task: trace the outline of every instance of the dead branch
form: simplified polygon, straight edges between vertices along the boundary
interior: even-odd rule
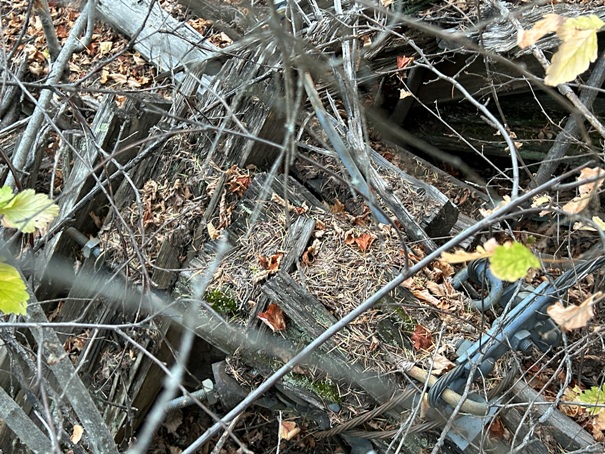
[[[36,107],[24,132],[18,147],[14,152],[12,159],[14,167],[18,169],[24,169],[28,156],[34,156],[37,152],[35,148],[36,141],[45,120],[50,121],[48,112],[54,91],[49,89],[43,89],[41,93],[36,105]],[[72,55],[79,47],[79,38],[84,30],[87,23],[87,18],[89,9],[87,4],[84,8],[80,16],[76,21],[65,44],[58,55],[56,60],[52,66],[47,82],[48,85],[53,85],[59,83],[70,59]],[[5,183],[8,186],[15,187],[15,181],[12,174],[9,174]]]

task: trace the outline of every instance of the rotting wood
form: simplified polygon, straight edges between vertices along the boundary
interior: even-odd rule
[[[265,125],[263,126],[265,129],[270,122],[265,121]],[[278,191],[275,192],[280,195],[282,194]],[[296,257],[293,253],[292,256],[292,257]],[[243,226],[243,224],[240,225]]]
[[[283,272],[291,272],[299,260],[308,244],[311,239],[316,223],[314,219],[301,217],[296,219],[289,230],[285,242],[285,250],[287,251],[283,259],[280,267]]]
[[[199,156],[213,161],[223,169],[235,164],[244,167],[250,163],[263,169],[275,161],[280,152],[279,147],[285,132],[279,106],[280,87],[276,86],[272,72],[266,68],[272,68],[279,64],[279,52],[274,41],[267,34],[259,33],[248,47],[234,50],[235,55],[226,62],[209,87],[197,98],[196,109],[204,114],[206,118],[217,118],[215,127],[221,132],[219,136],[211,138],[200,137],[197,148]],[[245,122],[241,121],[234,112],[246,112]],[[264,38],[268,39],[262,45],[254,46],[253,42],[260,43]],[[230,100],[228,105],[224,103],[224,99]]]
[[[410,175],[392,164],[387,160],[376,152],[372,152],[371,157],[378,166],[384,169],[394,173],[411,186],[416,191],[417,195],[416,203],[423,206],[434,206],[435,208],[418,220],[426,233],[431,238],[437,238],[449,235],[452,227],[458,219],[459,211],[457,207],[442,193],[435,187]],[[428,203],[425,199],[429,199]]]
[[[6,392],[3,387],[0,387],[0,411],[4,424],[0,424],[0,435],[10,428],[22,443],[35,452],[52,452],[52,445],[50,439],[40,430],[26,414],[23,410]],[[5,449],[10,449],[15,447],[11,442],[11,446],[4,446]],[[9,437],[3,436],[3,441]],[[0,442],[1,447],[4,442]]]
[[[333,324],[336,320],[325,307],[288,275],[283,273],[279,273],[265,283],[262,289],[263,293],[280,306],[291,320],[300,328],[307,339],[314,339]],[[343,374],[339,379],[348,378],[350,385],[364,390],[377,402],[381,404],[391,398],[397,387],[394,382],[383,377],[376,375],[375,380],[369,378],[368,373],[363,371],[360,364],[355,364],[351,362],[346,353],[338,349],[337,339],[331,339],[321,349],[327,357],[323,359],[327,363],[333,363],[332,369],[350,369],[349,373]],[[390,415],[396,417],[404,408],[400,407],[398,411],[392,411]],[[330,367],[327,374],[330,375]],[[336,368],[335,363],[339,363]]]
[[[98,228],[89,215],[90,210],[100,217],[103,213],[97,212],[98,207],[105,205],[106,195],[100,194],[91,200],[74,213],[74,207],[97,183],[96,175],[101,175],[102,170],[109,174],[120,171],[119,167],[137,154],[141,147],[133,147],[127,152],[115,153],[144,138],[155,123],[160,120],[161,114],[142,111],[140,103],[130,100],[120,109],[116,104],[115,97],[108,95],[104,99],[99,111],[95,116],[91,129],[91,137],[84,138],[66,146],[63,152],[71,154],[71,150],[76,153],[71,171],[66,180],[62,196],[59,200],[60,212],[53,224],[63,224],[69,217],[74,219],[72,225],[78,230],[86,234],[95,232]],[[52,258],[63,257],[71,257],[75,245],[74,241],[60,231],[44,248],[44,264],[40,267],[44,271]],[[42,299],[53,299],[54,292],[51,281],[43,278],[37,292]],[[120,180],[112,182],[112,187],[116,188]],[[94,170],[99,165],[100,169]]]
[[[67,400],[71,405],[86,433],[93,452],[98,453],[114,453],[118,452],[109,429],[102,417],[98,407],[87,388],[83,383],[69,357],[65,353],[62,343],[54,330],[50,328],[42,328],[31,330],[49,369],[52,373]],[[34,323],[49,323],[47,318],[34,294],[30,291],[30,302],[26,321]]]
[[[189,71],[177,90],[170,108],[167,115],[162,118],[155,127],[151,127],[148,138],[156,137],[160,138],[164,133],[174,128],[181,118],[185,118],[191,106],[191,100],[195,95],[201,82],[200,78],[203,71],[203,67],[197,66]],[[162,157],[162,154],[158,152],[151,155],[138,164],[131,172],[131,181],[124,180],[115,193],[114,202],[116,209],[121,210],[124,206],[132,201],[135,195],[133,185],[138,189],[142,187],[145,181],[152,179],[163,170],[158,164]],[[175,169],[175,173],[179,173],[181,169]]]
[[[149,374],[149,370],[157,370],[157,366],[149,360],[143,351],[136,351],[132,362],[125,373],[112,375],[112,382],[108,389],[104,380],[96,381],[95,379],[113,357],[121,357],[120,353],[115,351],[116,345],[122,345],[123,340],[114,336],[111,332],[99,331],[93,334],[74,328],[63,328],[61,332],[60,341],[65,341],[71,336],[85,335],[86,340],[84,351],[79,359],[87,362],[77,364],[81,376],[86,379],[87,386],[105,399],[115,404],[104,408],[103,417],[117,443],[121,442],[124,436],[134,431],[145,417],[143,410],[149,409],[162,385],[163,375],[159,373]],[[135,303],[141,305],[144,299],[140,293],[140,289],[128,282],[127,278],[118,271],[113,273],[102,261],[103,255],[99,261],[93,257],[86,259],[74,281],[70,293],[55,318],[55,322],[69,322],[78,321],[83,323],[108,324],[123,322],[123,318],[138,312]],[[170,356],[163,342],[165,338],[174,339],[178,330],[172,333],[167,332],[170,325],[170,318],[161,318],[155,322],[151,322],[146,332],[140,331],[139,344],[145,348],[149,354],[155,355],[165,361],[170,363]],[[157,267],[168,268],[159,256],[156,261]],[[125,301],[116,301],[112,298],[120,294],[125,295]],[[106,286],[112,286],[113,295],[107,295]],[[117,311],[116,306],[121,304],[125,311]],[[142,309],[148,309],[143,304]]]
[[[167,239],[162,243],[154,266],[155,270],[151,278],[154,287],[160,290],[170,290],[178,277],[178,270],[181,265],[181,258],[184,246],[189,239],[185,226],[179,226],[169,233]]]
[[[597,452],[599,448],[605,451],[603,444],[598,444],[592,436],[578,424],[556,408],[552,408],[555,404],[546,400],[537,392],[522,381],[518,381],[511,389],[512,400],[517,403],[527,404],[529,408],[523,410],[515,409],[508,417],[511,424],[510,430],[514,433],[519,429],[519,433],[516,438],[519,442],[532,430],[531,426],[536,426],[555,439],[558,444],[567,452],[589,449],[593,452]]]
[[[245,235],[250,227],[247,223],[249,215],[262,206],[265,201],[270,199],[275,196],[284,204],[284,209],[291,210],[297,207],[301,208],[306,206],[308,208],[312,207],[323,210],[321,203],[315,196],[295,179],[278,175],[271,178],[269,174],[262,173],[255,176],[254,180],[246,192],[245,197],[240,201],[236,215],[232,226],[229,230],[230,238],[236,239],[243,235]],[[263,210],[259,209],[260,216],[262,216]],[[262,197],[264,193],[266,197]],[[289,206],[285,206],[286,202]]]

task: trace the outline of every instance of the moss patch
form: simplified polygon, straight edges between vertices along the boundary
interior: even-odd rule
[[[215,290],[206,292],[205,299],[211,306],[218,313],[226,315],[231,314],[237,312],[237,304],[234,298],[227,293],[223,291],[219,290]]]
[[[329,379],[319,380],[314,380],[304,375],[292,373],[286,377],[291,380],[291,382],[314,392],[319,397],[326,402],[331,403],[340,403],[341,401],[337,386]]]

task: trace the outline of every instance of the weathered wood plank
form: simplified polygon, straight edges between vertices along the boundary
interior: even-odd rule
[[[432,238],[436,238],[447,236],[458,219],[459,211],[457,207],[442,193],[434,186],[412,176],[392,164],[382,156],[375,152],[372,152],[371,156],[374,161],[379,167],[397,175],[405,182],[410,185],[417,194],[417,198],[416,203],[420,204],[424,206],[431,205],[434,207],[431,211],[424,213],[423,218],[418,220],[428,236]]]
[[[560,446],[566,451],[584,450],[588,448],[597,449],[591,452],[598,452],[597,446],[601,448],[601,452],[605,452],[605,446],[596,442],[594,438],[579,425],[556,408],[553,408],[554,404],[549,402],[534,390],[523,382],[519,381],[513,387],[511,392],[513,401],[517,403],[524,403],[530,406],[528,410],[535,424],[539,418],[540,422],[539,426],[547,434],[553,437]],[[516,440],[520,440],[529,431],[531,427],[526,418],[522,425],[517,424],[510,429],[514,432],[520,427],[520,433]],[[514,422],[515,415],[511,413],[511,421]]]
[[[276,303],[301,330],[308,339],[314,339],[337,321],[322,304],[291,277],[284,273],[278,273],[264,285],[262,289],[263,293]],[[364,371],[361,365],[352,363],[345,352],[338,348],[338,342],[334,339],[330,339],[320,348],[327,357],[323,359],[328,375],[334,374],[338,380],[346,379],[350,385],[366,391],[376,402],[383,403],[392,397],[397,389],[395,382],[387,377],[372,376],[370,372]],[[404,409],[400,406],[398,410],[390,412],[392,417]]]
[[[97,1],[97,12],[102,20],[128,37],[134,37],[134,48],[149,62],[156,66],[160,71],[173,70],[180,66],[187,66],[194,63],[200,63],[215,56],[217,48],[210,43],[189,25],[178,21],[160,7],[158,3],[144,0],[134,2],[125,0]],[[209,82],[209,78],[201,76],[203,86]]]
[[[89,215],[91,211],[100,216],[99,208],[106,204],[106,196],[102,192],[74,212],[78,202],[86,196],[98,182],[94,175],[98,176],[103,172],[110,174],[121,171],[117,168],[138,154],[141,146],[134,146],[127,152],[116,154],[119,150],[139,141],[147,135],[152,126],[160,120],[162,109],[155,112],[149,112],[142,108],[139,101],[130,99],[119,109],[113,96],[108,95],[104,99],[91,127],[93,142],[83,139],[76,141],[73,145],[75,156],[71,172],[67,178],[63,192],[58,202],[60,209],[59,216],[55,219],[54,224],[64,223],[69,217],[74,219],[72,225],[79,231],[86,234],[95,232],[99,229]],[[54,256],[71,257],[74,251],[79,249],[73,240],[62,232],[58,233],[45,247],[43,263],[41,267],[44,271]],[[52,281],[46,275],[37,290],[38,296],[42,299],[53,299],[58,289],[53,289]],[[122,180],[121,176],[112,182],[112,187],[116,189]],[[104,168],[94,169],[102,163]]]

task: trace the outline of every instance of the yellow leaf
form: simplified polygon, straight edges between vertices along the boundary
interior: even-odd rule
[[[546,70],[546,76],[544,81],[546,85],[554,86],[571,81],[588,69],[590,63],[596,60],[598,49],[596,32],[605,24],[597,15],[591,15],[565,20],[564,24],[557,30],[558,37],[563,41],[555,55],[553,56],[552,63]]]
[[[535,256],[527,247],[520,243],[516,242],[508,242],[503,245],[496,247],[490,259],[490,269],[493,275],[498,279],[513,282],[517,281],[525,276],[530,268],[540,268],[540,261]]]
[[[0,257],[0,310],[6,314],[11,314],[26,315],[27,311],[27,302],[29,298],[26,285],[23,281],[17,269],[3,262]]]
[[[535,23],[532,29],[519,32],[517,39],[517,43],[520,48],[526,48],[536,43],[540,38],[549,33],[556,32],[565,21],[565,18],[555,14],[546,14],[543,19]]]
[[[501,201],[492,209],[486,209],[480,208],[479,210],[482,216],[487,217],[497,210],[505,206],[511,202],[511,200],[510,196],[506,195],[505,195]]]
[[[573,305],[565,307],[559,302],[547,308],[548,315],[565,331],[582,328],[586,326],[589,320],[594,316],[593,308],[594,302],[602,297],[602,292],[597,292],[596,294],[586,299],[584,302],[577,306]]]
[[[493,238],[486,242],[483,246],[478,246],[475,252],[468,252],[461,250],[455,251],[454,253],[450,253],[446,252],[442,253],[441,259],[446,262],[452,264],[461,263],[478,259],[490,257],[494,252],[495,249],[498,245],[497,241]]]
[[[16,228],[25,233],[33,233],[36,229],[45,230],[48,225],[59,213],[59,207],[50,200],[46,194],[36,194],[33,189],[26,189],[16,195],[7,203],[0,208],[0,215],[3,215],[2,223],[5,227]]]

